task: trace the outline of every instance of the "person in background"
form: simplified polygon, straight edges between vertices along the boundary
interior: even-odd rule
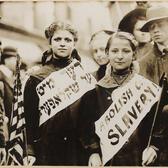
[[[114,32],[109,30],[102,30],[100,31],[99,31],[95,33],[91,36],[90,43],[90,50],[94,60],[95,60],[95,61],[99,66],[98,70],[97,71],[93,73],[93,75],[96,79],[98,81],[103,77],[104,77],[106,71],[106,67],[109,61],[109,60],[106,54],[105,53],[105,49],[107,42],[109,38]]]
[[[168,74],[168,8],[164,6],[155,6],[157,7],[152,7],[148,9],[146,15],[147,19],[146,22],[142,28],[141,31],[148,32],[150,33],[151,37],[154,42],[154,45],[152,46],[152,50],[144,57],[140,60],[139,59],[140,69],[140,73],[147,78],[151,80],[157,84],[159,84],[161,80],[164,73]],[[168,166],[168,150],[167,146],[168,142],[168,104],[168,97],[167,90],[165,90],[164,93],[164,98],[160,100],[163,108],[162,112],[159,112],[159,116],[157,117],[161,120],[160,121],[156,126],[156,131],[154,135],[158,138],[158,145],[159,151],[157,152],[158,164],[160,166]],[[168,87],[166,84],[166,88]]]
[[[12,109],[13,93],[13,92],[14,74],[16,66],[16,57],[18,53],[16,49],[17,48],[15,48],[11,46],[7,46],[3,48],[2,53],[1,59],[0,72],[0,79],[4,84],[4,100],[5,116],[5,120],[7,123],[7,128],[8,126],[6,133],[6,140],[8,141],[9,138],[8,131],[10,124],[11,113]]]
[[[0,81],[0,165],[1,165],[5,164],[6,160],[6,151],[5,146],[6,146],[5,131],[4,127],[5,123],[5,112],[4,108],[3,95],[3,90],[4,86],[2,81]],[[2,50],[0,46],[0,58],[2,54]],[[1,46],[1,41],[0,44]]]
[[[40,112],[39,109],[39,98],[37,94],[36,89],[37,85],[50,75],[53,72],[59,71],[67,66],[75,59],[80,61],[80,57],[75,47],[76,43],[78,40],[78,34],[72,25],[66,22],[61,21],[57,21],[52,23],[45,31],[45,35],[51,48],[44,52],[42,59],[42,67],[31,75],[26,84],[24,92],[24,104],[26,124],[27,133],[28,151],[29,158],[28,162],[29,166],[33,164],[38,165],[81,165],[84,163],[80,163],[84,160],[84,158],[80,158],[82,154],[82,147],[77,135],[76,119],[78,114],[77,108],[79,104],[73,104],[60,111],[55,115],[39,127]]]
[[[136,51],[136,55],[137,59],[142,58],[140,57],[145,57],[150,51],[152,47],[150,35],[148,32],[143,32],[140,30],[145,23],[146,17],[146,9],[144,8],[137,8],[133,10],[126,14],[120,22],[118,28],[121,31],[128,32],[134,35],[136,40],[137,40],[139,44]]]
[[[18,53],[17,49],[11,46],[5,46],[2,50],[1,60],[0,63],[1,63],[0,68],[0,82],[4,83],[0,89],[0,90],[3,94],[2,95],[4,110],[5,115],[4,116],[4,131],[6,144],[6,148],[8,148],[9,132],[10,125],[11,121],[12,108],[13,100],[13,90],[14,80],[16,68],[16,62]],[[21,69],[25,69],[26,63],[24,66],[22,62],[21,65]]]
[[[149,1],[136,1],[137,7],[138,8],[142,8],[146,9],[150,7],[151,7],[151,5]]]

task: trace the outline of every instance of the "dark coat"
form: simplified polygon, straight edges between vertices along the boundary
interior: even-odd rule
[[[98,81],[104,77],[106,72],[106,68],[107,64],[105,65],[101,65],[98,69],[98,70],[93,73],[93,75],[97,81]]]
[[[5,117],[4,102],[4,86],[3,82],[0,82],[0,148],[4,148],[6,144],[5,137],[5,131],[8,131],[4,129],[5,123],[4,119],[5,121]]]
[[[112,79],[111,84],[110,82],[111,87],[110,88],[104,87],[99,82],[95,90],[90,91],[83,96],[81,100],[81,105],[80,112],[81,118],[79,121],[81,125],[80,127],[81,129],[81,140],[86,149],[90,152],[90,154],[97,152],[99,152],[102,156],[99,143],[99,138],[95,133],[95,129],[94,122],[100,118],[108,108],[111,105],[112,101],[111,94],[119,85]],[[151,118],[153,115],[152,110],[141,122],[137,128],[130,137],[129,139],[119,151],[106,165],[123,166],[141,166],[142,160],[142,153],[145,148],[146,148],[150,130],[151,122]],[[132,78],[133,74],[127,78],[126,82]]]
[[[150,53],[153,47],[153,44],[149,42],[150,43],[143,44],[139,44],[139,46],[137,47],[135,55],[137,60],[141,59]]]
[[[2,109],[2,106],[4,110],[5,120],[3,124],[4,129],[5,141],[8,142],[9,138],[9,129],[11,117],[12,110],[13,96],[13,77],[12,79],[13,75],[11,78],[7,77],[3,71],[1,69],[0,71],[0,90],[1,94],[0,94],[2,99],[0,105]]]
[[[63,68],[72,62],[71,60],[67,61],[60,61],[62,60],[57,61],[51,60],[45,65],[37,72],[30,77],[26,84],[24,94],[24,103],[26,123],[27,133],[27,139],[29,147],[31,147],[37,159],[36,165],[86,165],[84,157],[86,156],[85,152],[81,145],[80,141],[78,139],[76,122],[78,117],[78,105],[80,101],[77,101],[73,104],[57,113],[56,115],[51,118],[46,122],[39,127],[39,113],[38,106],[39,100],[38,96],[36,92],[36,86],[51,73],[58,70]],[[31,149],[28,154],[33,154]]]
[[[164,71],[165,72],[168,74],[168,53],[166,53],[162,54],[158,48],[156,44],[151,48],[151,49],[146,56],[139,60],[140,66],[140,73],[148,79],[156,83],[157,84],[159,84],[159,82]],[[162,98],[161,104],[162,108],[164,105],[164,110],[161,112],[159,112],[157,121],[154,135],[158,140],[156,141],[158,142],[157,144],[159,148],[159,157],[158,155],[159,160],[158,161],[160,166],[168,166],[168,147],[167,149],[168,141],[168,112],[167,108],[168,100],[168,95],[166,91],[164,91],[164,94]]]

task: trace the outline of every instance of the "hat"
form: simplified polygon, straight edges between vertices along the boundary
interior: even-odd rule
[[[4,61],[6,58],[15,57],[18,55],[17,49],[13,47],[9,46],[7,46],[3,48],[2,53],[1,59],[1,63],[4,63]]]
[[[157,20],[164,19],[168,18],[168,8],[163,6],[158,6],[156,7],[152,7],[147,9],[146,16],[147,21],[141,29],[141,31],[148,32],[148,28],[151,23]]]
[[[145,20],[146,14],[146,9],[142,8],[137,8],[133,10],[126,14],[120,22],[118,28],[120,31],[124,31],[126,32],[133,33],[133,31],[134,27],[137,22],[137,20],[142,18],[142,16]]]

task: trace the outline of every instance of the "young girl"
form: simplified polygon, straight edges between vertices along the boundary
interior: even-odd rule
[[[100,149],[100,138],[95,133],[95,121],[99,120],[103,115],[116,98],[117,97],[112,95],[119,90],[118,89],[126,85],[129,81],[133,79],[138,70],[137,66],[135,63],[135,58],[134,54],[136,49],[137,42],[134,38],[134,36],[129,33],[123,32],[117,32],[112,35],[108,41],[106,48],[106,54],[108,55],[110,62],[110,69],[108,73],[98,83],[95,89],[92,90],[84,95],[81,102],[81,108],[80,110],[81,118],[79,121],[81,125],[81,140],[86,149],[90,152],[89,165],[96,166],[100,166],[102,161],[101,157],[103,155]],[[148,113],[144,120],[142,120],[138,127],[134,131],[125,143],[106,165],[125,166],[135,166],[142,165],[142,153],[146,146],[150,130],[151,121],[151,117],[152,113]],[[156,151],[151,146],[147,153],[150,154],[144,157],[144,163],[150,164],[154,161],[156,157]],[[149,155],[150,157],[151,160],[149,160]],[[115,140],[117,141],[117,136]]]
[[[39,109],[39,98],[37,94],[36,88],[38,84],[48,77],[52,72],[58,71],[64,68],[70,64],[74,59],[81,60],[75,49],[75,45],[78,39],[78,35],[76,30],[69,23],[58,21],[53,23],[45,30],[45,34],[51,48],[45,52],[42,58],[42,62],[43,66],[38,71],[31,75],[26,84],[24,94],[24,103],[26,123],[27,134],[28,150],[29,160],[28,158],[29,165],[33,164],[40,165],[79,165],[79,152],[82,156],[82,152],[80,149],[80,144],[77,139],[76,132],[75,121],[77,113],[75,106],[71,105],[65,108],[44,123],[39,127],[40,112]],[[61,79],[56,79],[59,81]],[[34,162],[36,158],[36,162]]]

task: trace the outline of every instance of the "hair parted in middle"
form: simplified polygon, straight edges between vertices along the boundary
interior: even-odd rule
[[[110,36],[111,35],[115,32],[113,31],[104,29],[99,31],[98,31],[94,33],[91,37],[89,44],[93,43],[92,42],[95,38],[97,36],[100,34],[104,34],[103,33]]]
[[[114,38],[124,39],[129,41],[130,43],[130,45],[133,51],[135,51],[137,49],[138,43],[135,38],[131,33],[119,31],[117,32],[116,32],[113,34],[112,34],[107,43],[106,47],[105,52],[108,53],[111,43]]]
[[[48,39],[49,43],[50,44],[51,44],[51,40],[54,34],[57,30],[66,30],[70,32],[74,37],[74,39],[75,43],[78,39],[78,33],[76,29],[72,26],[72,24],[66,21],[55,21],[57,22],[53,22],[50,26],[45,29],[45,37]]]

